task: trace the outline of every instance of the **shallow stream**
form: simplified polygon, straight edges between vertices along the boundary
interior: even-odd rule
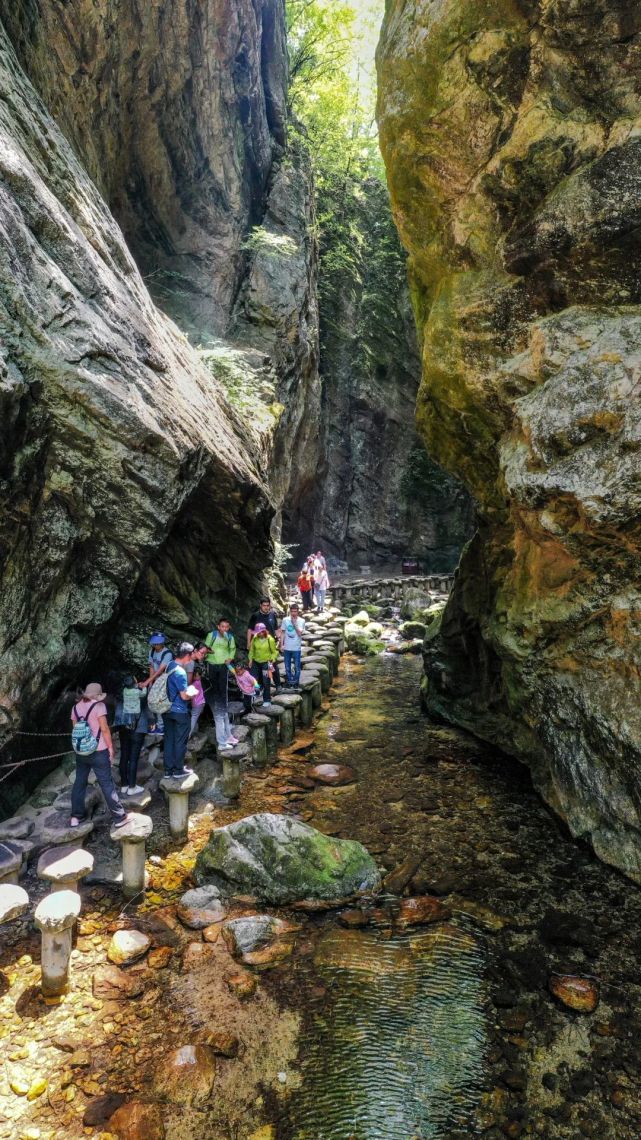
[[[462,734],[427,722],[416,709],[420,659],[387,655],[362,661],[348,656],[313,732],[301,733],[271,769],[246,773],[239,802],[226,808],[196,805],[189,843],[178,848],[168,836],[163,802],[154,798],[149,890],[143,906],[123,908],[117,888],[83,888],[83,911],[74,952],[73,989],[59,1006],[46,1006],[39,995],[39,940],[26,919],[9,928],[0,952],[0,1137],[57,1140],[105,1134],[108,1125],[82,1130],[83,1113],[103,1093],[117,1092],[147,1110],[142,1133],[149,1140],[459,1140],[464,1136],[627,1139],[641,1135],[640,984],[641,892],[574,842],[532,790],[527,771]],[[293,957],[258,975],[258,989],[247,999],[229,991],[228,976],[238,970],[220,937],[211,943],[177,921],[174,904],[188,883],[195,852],[206,840],[213,819],[219,826],[258,810],[291,812],[329,834],[362,840],[391,876],[384,894],[339,913],[289,914],[301,927]],[[186,1090],[182,1104],[163,1098],[155,1084],[172,1050],[210,1039],[211,1031],[236,1034],[241,1044],[238,1058],[217,1057],[213,1098],[197,1104]],[[114,930],[129,923],[150,933],[158,962],[143,961],[122,972],[136,992],[103,994],[95,984]],[[599,989],[599,1005],[591,1014],[576,1013],[557,1002],[548,989],[552,972],[589,976]],[[433,925],[405,927],[398,921],[403,895],[433,895],[444,908]],[[310,765],[325,762],[348,766],[353,772],[344,786],[322,787],[309,778]],[[46,1093],[30,1103],[9,1088],[14,1080],[46,1083]],[[43,884],[27,883],[34,902]],[[100,826],[90,842],[103,844]]]

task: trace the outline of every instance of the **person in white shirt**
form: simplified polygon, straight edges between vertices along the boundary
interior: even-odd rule
[[[301,664],[302,635],[305,630],[305,621],[299,615],[299,607],[295,604],[290,607],[289,616],[284,619],[281,626],[282,643],[285,666],[286,682],[290,687],[297,688],[300,680]]]

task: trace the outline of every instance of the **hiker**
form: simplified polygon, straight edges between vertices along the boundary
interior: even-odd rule
[[[274,667],[277,662],[279,649],[276,640],[263,623],[259,622],[254,629],[254,635],[249,648],[249,657],[251,672],[262,687],[264,698],[264,707],[271,708],[271,685],[274,674]]]
[[[202,681],[203,668],[201,664],[194,662],[194,666],[191,678],[187,677],[196,691],[191,703],[191,714],[190,737],[193,736],[197,729],[199,719],[206,704]]]
[[[186,767],[184,762],[191,724],[191,715],[190,702],[196,694],[196,689],[188,684],[186,665],[191,661],[195,646],[188,642],[181,642],[177,647],[174,659],[167,667],[166,699],[171,702],[168,709],[164,714],[164,745],[163,756],[165,777],[180,778],[191,773],[192,770]]]
[[[300,680],[301,664],[302,635],[305,629],[305,620],[299,616],[299,609],[297,605],[291,605],[288,617],[284,619],[282,626],[283,640],[283,647],[285,663],[286,683],[293,688],[297,688]]]
[[[236,657],[236,646],[229,621],[223,617],[218,623],[216,629],[207,634],[205,644],[209,650],[205,659],[208,667],[208,678],[210,686],[205,695],[206,702],[212,711],[216,730],[216,742],[219,750],[227,750],[235,746],[238,742],[231,732],[228,710],[228,690],[229,668]]]
[[[278,615],[272,607],[270,598],[264,596],[260,601],[258,611],[253,612],[249,620],[247,634],[247,648],[249,651],[258,624],[263,623],[280,648],[281,638]],[[273,665],[273,677],[276,694],[281,690],[281,678],[277,659]]]
[[[121,802],[114,784],[111,767],[114,755],[113,743],[107,720],[106,696],[99,683],[89,683],[81,698],[73,707],[71,715],[72,727],[72,746],[76,756],[76,773],[71,795],[71,828],[77,827],[86,820],[85,798],[90,772],[94,771],[112,818],[112,827],[119,827],[125,824],[129,817]]]
[[[136,795],[144,792],[144,787],[137,784],[137,769],[140,755],[149,726],[149,712],[147,706],[147,689],[138,683],[135,677],[129,675],[124,678],[115,711],[114,724],[117,728],[120,741],[120,761],[121,795]]]
[[[317,608],[319,613],[324,612],[326,593],[330,583],[326,567],[319,564],[318,570],[315,575],[315,596]]]
[[[149,690],[157,678],[164,673],[173,658],[172,652],[166,645],[166,639],[164,634],[159,631],[151,635],[149,642],[150,649],[148,658],[149,672],[145,685]],[[158,715],[155,719],[150,719],[149,733],[160,735],[164,733],[162,715]]]
[[[311,610],[313,601],[313,578],[309,571],[309,566],[307,562],[298,577],[297,584],[301,595],[304,613]]]

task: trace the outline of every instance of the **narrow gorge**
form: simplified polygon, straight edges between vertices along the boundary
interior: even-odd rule
[[[641,337],[641,10],[630,0],[0,0],[0,1140],[461,1140],[465,1137],[629,1140],[641,1132],[641,979],[641,594],[638,578]]]

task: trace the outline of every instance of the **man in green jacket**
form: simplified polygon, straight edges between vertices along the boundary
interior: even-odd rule
[[[263,689],[264,699],[264,707],[271,707],[271,683],[275,664],[278,659],[278,647],[275,639],[269,632],[265,624],[258,622],[254,628],[254,634],[249,649],[249,657],[251,672]]]
[[[218,750],[228,750],[234,747],[239,741],[232,735],[228,711],[228,689],[229,667],[236,655],[236,645],[228,619],[221,619],[216,628],[206,635],[205,644],[209,651],[205,658],[208,668],[208,677],[210,686],[206,694],[206,701],[212,712],[215,725]]]

